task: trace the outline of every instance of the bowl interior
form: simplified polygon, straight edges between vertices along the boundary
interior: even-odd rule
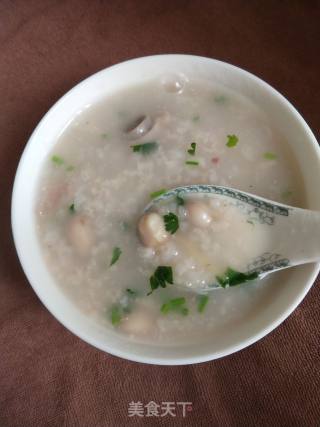
[[[179,74],[218,82],[249,97],[260,106],[287,139],[297,159],[303,178],[306,191],[307,208],[320,210],[320,195],[317,184],[320,180],[320,150],[312,133],[299,114],[284,97],[258,78],[234,66],[207,58],[183,55],[162,55],[133,60],[111,67],[96,74],[79,84],[58,101],[41,121],[31,137],[22,156],[16,175],[12,204],[12,222],[15,242],[18,254],[24,270],[34,289],[44,304],[56,318],[75,334],[91,344],[107,352],[129,359],[148,363],[165,364],[181,364],[194,363],[214,359],[234,352],[254,342],[269,332],[285,319],[301,301],[311,286],[319,270],[318,265],[308,265],[279,273],[278,283],[282,285],[277,287],[271,299],[265,302],[264,310],[254,311],[240,321],[229,333],[207,341],[191,342],[187,345],[163,347],[129,342],[122,337],[95,324],[82,314],[64,294],[49,273],[42,257],[41,250],[37,237],[34,205],[41,166],[56,142],[57,139],[74,116],[98,101],[119,90],[128,86],[169,73]]]

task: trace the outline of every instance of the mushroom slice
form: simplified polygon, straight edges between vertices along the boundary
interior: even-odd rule
[[[148,133],[152,128],[154,124],[153,120],[150,116],[146,116],[144,115],[139,117],[127,126],[125,130],[125,133],[133,139],[137,139],[142,137]]]

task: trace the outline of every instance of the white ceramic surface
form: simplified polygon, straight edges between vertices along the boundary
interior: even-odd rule
[[[21,157],[14,184],[12,203],[12,225],[16,248],[24,271],[36,293],[47,308],[62,324],[82,339],[104,351],[127,359],[146,363],[174,365],[196,363],[215,359],[235,352],[257,341],[278,326],[300,303],[312,285],[319,271],[319,265],[312,264],[293,269],[288,279],[284,280],[273,300],[267,301],[264,309],[253,313],[218,340],[207,340],[202,342],[170,347],[141,344],[135,344],[93,323],[81,313],[63,293],[49,273],[42,257],[40,245],[36,233],[35,200],[41,167],[59,136],[74,116],[92,104],[126,86],[169,73],[177,74],[181,73],[190,77],[194,76],[219,82],[250,97],[261,106],[273,122],[287,138],[297,158],[303,176],[306,189],[307,208],[320,210],[320,195],[319,191],[320,173],[320,150],[316,140],[311,131],[301,116],[287,100],[270,86],[255,76],[234,66],[208,58],[185,55],[162,55],[135,59],[111,67],[101,71],[85,80],[72,89],[55,104],[43,118],[33,133]]]

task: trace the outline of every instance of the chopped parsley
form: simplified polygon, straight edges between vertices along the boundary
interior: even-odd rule
[[[154,141],[150,142],[147,142],[142,144],[132,145],[131,147],[133,150],[133,152],[139,152],[144,155],[148,155],[152,153],[158,149],[158,143]]]
[[[168,266],[158,266],[153,275],[151,276],[149,280],[150,281],[151,291],[146,295],[149,295],[155,290],[159,288],[159,287],[166,288],[167,284],[173,284],[173,276],[172,267]]]
[[[111,321],[112,325],[116,326],[120,323],[122,316],[122,308],[119,304],[115,304],[117,305],[112,306],[111,311]]]
[[[65,170],[68,171],[72,171],[74,170],[74,166],[70,165],[66,165],[66,163],[64,159],[60,156],[56,155],[54,155],[51,157],[51,161],[57,166],[61,166],[65,165]]]
[[[69,207],[70,208],[68,208],[70,213],[73,214],[76,212],[75,205],[73,202]]]
[[[187,315],[189,311],[187,307],[185,305],[187,300],[183,297],[179,297],[181,298],[176,298],[169,300],[161,306],[161,309],[160,309],[163,314],[166,314],[170,312],[170,311],[177,312],[183,315]]]
[[[128,288],[127,290],[126,288],[125,294],[120,298],[119,302],[114,304],[111,306],[111,310],[109,312],[110,318],[112,325],[117,326],[118,326],[122,319],[122,317],[126,315],[131,312],[131,311],[134,306],[135,302],[134,302],[137,297],[140,296],[138,291],[134,290]]]
[[[139,294],[138,291],[128,288],[126,290],[127,295],[131,297],[132,298],[136,298],[138,295]]]
[[[216,278],[218,282],[223,288],[231,286],[234,286],[248,281],[256,279],[258,277],[258,273],[257,272],[249,273],[244,273],[236,271],[229,267],[228,267],[224,274],[221,276],[216,276]]]
[[[200,164],[199,163],[198,161],[186,161],[185,164],[188,165],[192,165],[196,166]]]
[[[108,133],[104,133],[100,135],[102,136],[101,137],[105,139],[109,138],[109,134]]]
[[[197,308],[198,312],[202,313],[204,310],[209,300],[209,299],[208,295],[199,295],[197,299],[198,299],[198,303]]]
[[[115,264],[119,259],[122,253],[121,249],[118,247],[114,247],[113,249],[111,261],[109,266],[111,266]]]
[[[223,104],[225,103],[227,98],[223,95],[219,95],[214,97],[214,101],[218,104]]]
[[[63,158],[57,155],[53,155],[51,158],[52,162],[58,166],[60,166],[64,164],[65,163]]]
[[[130,227],[129,223],[125,221],[121,221],[120,224],[120,228],[121,226],[122,231],[127,231],[131,228]]]
[[[254,226],[255,225],[253,221],[251,220],[247,220],[247,224],[248,223]]]
[[[163,216],[165,225],[165,229],[172,234],[173,234],[178,230],[179,226],[179,221],[178,216],[171,212],[168,212],[170,213]]]
[[[150,198],[153,199],[158,197],[162,195],[163,194],[164,194],[169,190],[165,189],[160,189],[160,190],[150,193]]]
[[[198,145],[194,142],[193,142],[190,144],[191,148],[187,150],[190,155],[194,156],[196,151],[196,145]]]
[[[183,206],[185,202],[183,198],[178,194],[176,197],[176,202],[178,206]]]
[[[263,156],[265,159],[269,160],[273,160],[277,159],[277,155],[275,153],[271,152],[265,152]]]
[[[193,115],[192,121],[195,123],[199,121],[200,120],[200,116],[199,115],[195,115],[194,117]]]
[[[286,199],[290,198],[293,194],[294,193],[290,190],[286,190],[281,193],[281,197],[286,200]]]
[[[228,141],[226,144],[227,147],[231,148],[236,146],[239,140],[237,136],[235,135],[227,135]]]

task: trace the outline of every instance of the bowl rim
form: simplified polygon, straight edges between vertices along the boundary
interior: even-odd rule
[[[47,119],[54,111],[58,109],[63,102],[75,92],[78,91],[90,81],[96,79],[110,70],[120,67],[125,67],[129,64],[135,62],[150,61],[160,58],[183,58],[197,60],[203,60],[229,67],[238,73],[245,75],[255,82],[262,86],[273,95],[288,109],[303,128],[307,138],[320,159],[320,148],[315,137],[307,123],[290,101],[268,83],[250,72],[224,61],[202,56],[170,53],[172,54],[167,54],[144,56],[127,60],[105,68],[95,73],[84,79],[74,86],[55,102],[52,106],[41,119],[29,138],[21,156],[19,161],[14,180],[11,204],[11,224],[14,242],[20,263],[25,274],[31,286],[42,303],[55,318],[65,327],[75,335],[91,345],[103,351],[126,360],[142,363],[160,365],[185,365],[210,361],[226,356],[239,351],[253,344],[268,334],[280,325],[296,308],[301,303],[313,284],[320,270],[320,263],[315,263],[303,288],[293,301],[291,305],[259,332],[244,340],[240,343],[227,346],[223,351],[214,352],[210,351],[201,355],[181,357],[153,357],[133,354],[128,351],[120,350],[107,344],[103,345],[97,340],[75,327],[72,322],[67,320],[56,311],[54,307],[50,305],[50,301],[42,297],[38,291],[38,285],[32,283],[26,264],[25,256],[22,252],[16,225],[17,212],[16,208],[18,197],[18,188],[21,172],[24,166],[24,162],[31,148],[32,141],[36,139],[39,130],[45,123]]]

